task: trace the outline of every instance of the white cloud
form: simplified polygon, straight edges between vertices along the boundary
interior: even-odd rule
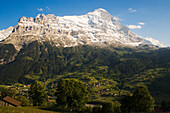
[[[129,11],[133,9],[131,8],[128,9]]]
[[[43,11],[43,9],[41,8],[37,8],[38,11]]]
[[[142,22],[138,22],[139,25],[144,25],[146,24]]]
[[[143,27],[139,25],[128,25],[127,27],[130,29],[141,29]]]
[[[49,10],[51,9],[47,6],[46,8]]]
[[[136,10],[131,8],[127,9],[130,10],[128,11],[132,13],[138,11]]]
[[[114,17],[114,19],[119,21],[123,21],[124,20],[118,17]]]
[[[127,27],[130,29],[141,29],[144,24],[145,26],[145,23],[143,22],[138,22],[138,25],[128,25]]]

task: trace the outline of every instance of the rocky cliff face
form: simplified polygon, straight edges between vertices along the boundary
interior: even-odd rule
[[[40,42],[49,41],[53,44],[57,46],[68,47],[82,45],[109,46],[107,45],[122,46],[131,46],[133,47],[145,45],[157,46],[161,47],[164,45],[158,41],[155,42],[155,40],[149,39],[149,40],[139,36],[133,33],[126,27],[120,24],[117,18],[110,15],[106,10],[102,9],[97,9],[93,12],[90,12],[85,15],[77,16],[71,16],[57,17],[51,14],[45,16],[44,14],[40,14],[36,17],[35,18],[29,17],[31,18],[23,17],[19,19],[18,25],[15,26],[13,31],[10,35],[4,42],[5,43],[11,43],[19,50],[22,46],[23,44],[32,42],[33,41],[37,40]]]

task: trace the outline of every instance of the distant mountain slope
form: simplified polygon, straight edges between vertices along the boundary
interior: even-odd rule
[[[15,47],[18,50],[22,48],[22,45],[38,40],[40,42],[50,41],[51,43],[52,44],[58,47],[69,47],[81,45],[85,45],[98,46],[102,47],[111,45],[117,47],[121,46],[122,47],[129,47],[144,46],[159,47],[163,47],[163,44],[160,42],[151,38],[146,38],[146,39],[133,33],[126,27],[121,24],[120,23],[117,18],[108,13],[106,10],[99,8],[101,9],[97,9],[93,12],[90,12],[84,15],[78,16],[70,16],[58,17],[51,14],[45,16],[44,14],[39,14],[38,16],[34,18],[30,17],[31,18],[24,17],[20,18],[20,19],[18,23],[14,28],[14,30],[12,34],[3,42],[6,43],[12,43]]]
[[[35,41],[23,47],[13,60],[13,61],[3,65],[1,65],[0,70],[1,75],[0,76],[0,84],[17,82],[20,81],[25,82],[28,80],[23,80],[25,75],[33,74],[41,77],[39,79],[45,78],[52,75],[56,76],[62,74],[66,74],[70,72],[87,72],[91,73],[92,70],[95,70],[97,75],[100,75],[98,71],[100,66],[107,66],[107,72],[102,76],[114,78],[116,76],[120,76],[121,79],[132,76],[137,73],[141,72],[148,69],[159,68],[170,68],[169,62],[170,62],[169,55],[170,57],[170,49],[161,49],[148,52],[137,52],[137,50],[125,48],[116,48],[112,47],[108,48],[100,48],[88,46],[83,46],[67,48],[59,47],[52,46],[50,43],[46,43],[42,44]],[[10,57],[11,59],[16,54],[16,50],[12,53]],[[4,51],[6,51],[5,49],[4,47]]]
[[[99,95],[95,92],[103,91],[102,92],[109,88],[111,91],[105,93],[100,95],[100,97],[106,96],[110,96],[114,98],[132,93],[137,86],[144,85],[148,85],[157,102],[159,103],[166,98],[162,98],[164,97],[169,98],[169,90],[160,89],[168,84],[170,69],[170,49],[166,48],[154,50],[146,50],[127,48],[104,47],[101,48],[92,46],[86,46],[64,47],[57,47],[50,44],[50,42],[39,43],[37,40],[28,44],[29,45],[25,44],[22,49],[18,53],[12,44],[0,44],[0,56],[1,60],[0,65],[0,84],[12,84],[17,83],[30,84],[36,80],[40,80],[49,84],[47,86],[51,88],[55,84],[63,78],[75,78],[80,80],[89,85],[89,87],[94,84],[98,84],[102,82],[103,85],[98,89],[94,88],[95,93],[92,94]],[[115,97],[109,94],[116,94]],[[161,97],[159,92],[161,92]],[[165,88],[168,89],[168,87]]]

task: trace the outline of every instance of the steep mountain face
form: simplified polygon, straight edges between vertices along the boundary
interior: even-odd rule
[[[11,26],[8,28],[0,31],[0,41],[4,40],[5,39],[12,33],[13,29],[13,27]]]
[[[15,26],[13,32],[4,42],[5,43],[12,43],[15,47],[15,48],[19,50],[23,45],[34,41],[37,40],[40,42],[44,42],[47,41],[51,42],[51,44],[55,45],[58,47],[69,47],[81,45],[102,46],[106,46],[110,45],[117,46],[133,47],[140,46],[147,46],[145,45],[152,46],[163,47],[163,44],[158,41],[156,41],[152,39],[146,39],[137,35],[133,33],[126,27],[120,24],[117,18],[110,15],[106,10],[102,9],[97,9],[93,12],[90,12],[85,15],[77,16],[71,16],[57,17],[51,14],[45,16],[44,14],[40,14],[36,17],[34,18],[30,17],[30,18],[23,17],[19,19],[18,25]]]

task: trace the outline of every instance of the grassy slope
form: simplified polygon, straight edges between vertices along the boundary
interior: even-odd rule
[[[62,111],[60,112],[54,111],[42,110],[41,108],[31,107],[0,107],[0,113],[68,113],[70,112],[66,112]],[[170,113],[170,112],[158,112],[161,113]],[[76,112],[72,112],[70,113],[74,113]]]
[[[66,112],[65,112],[61,110],[52,111],[37,107],[0,107],[0,113],[68,113]]]

